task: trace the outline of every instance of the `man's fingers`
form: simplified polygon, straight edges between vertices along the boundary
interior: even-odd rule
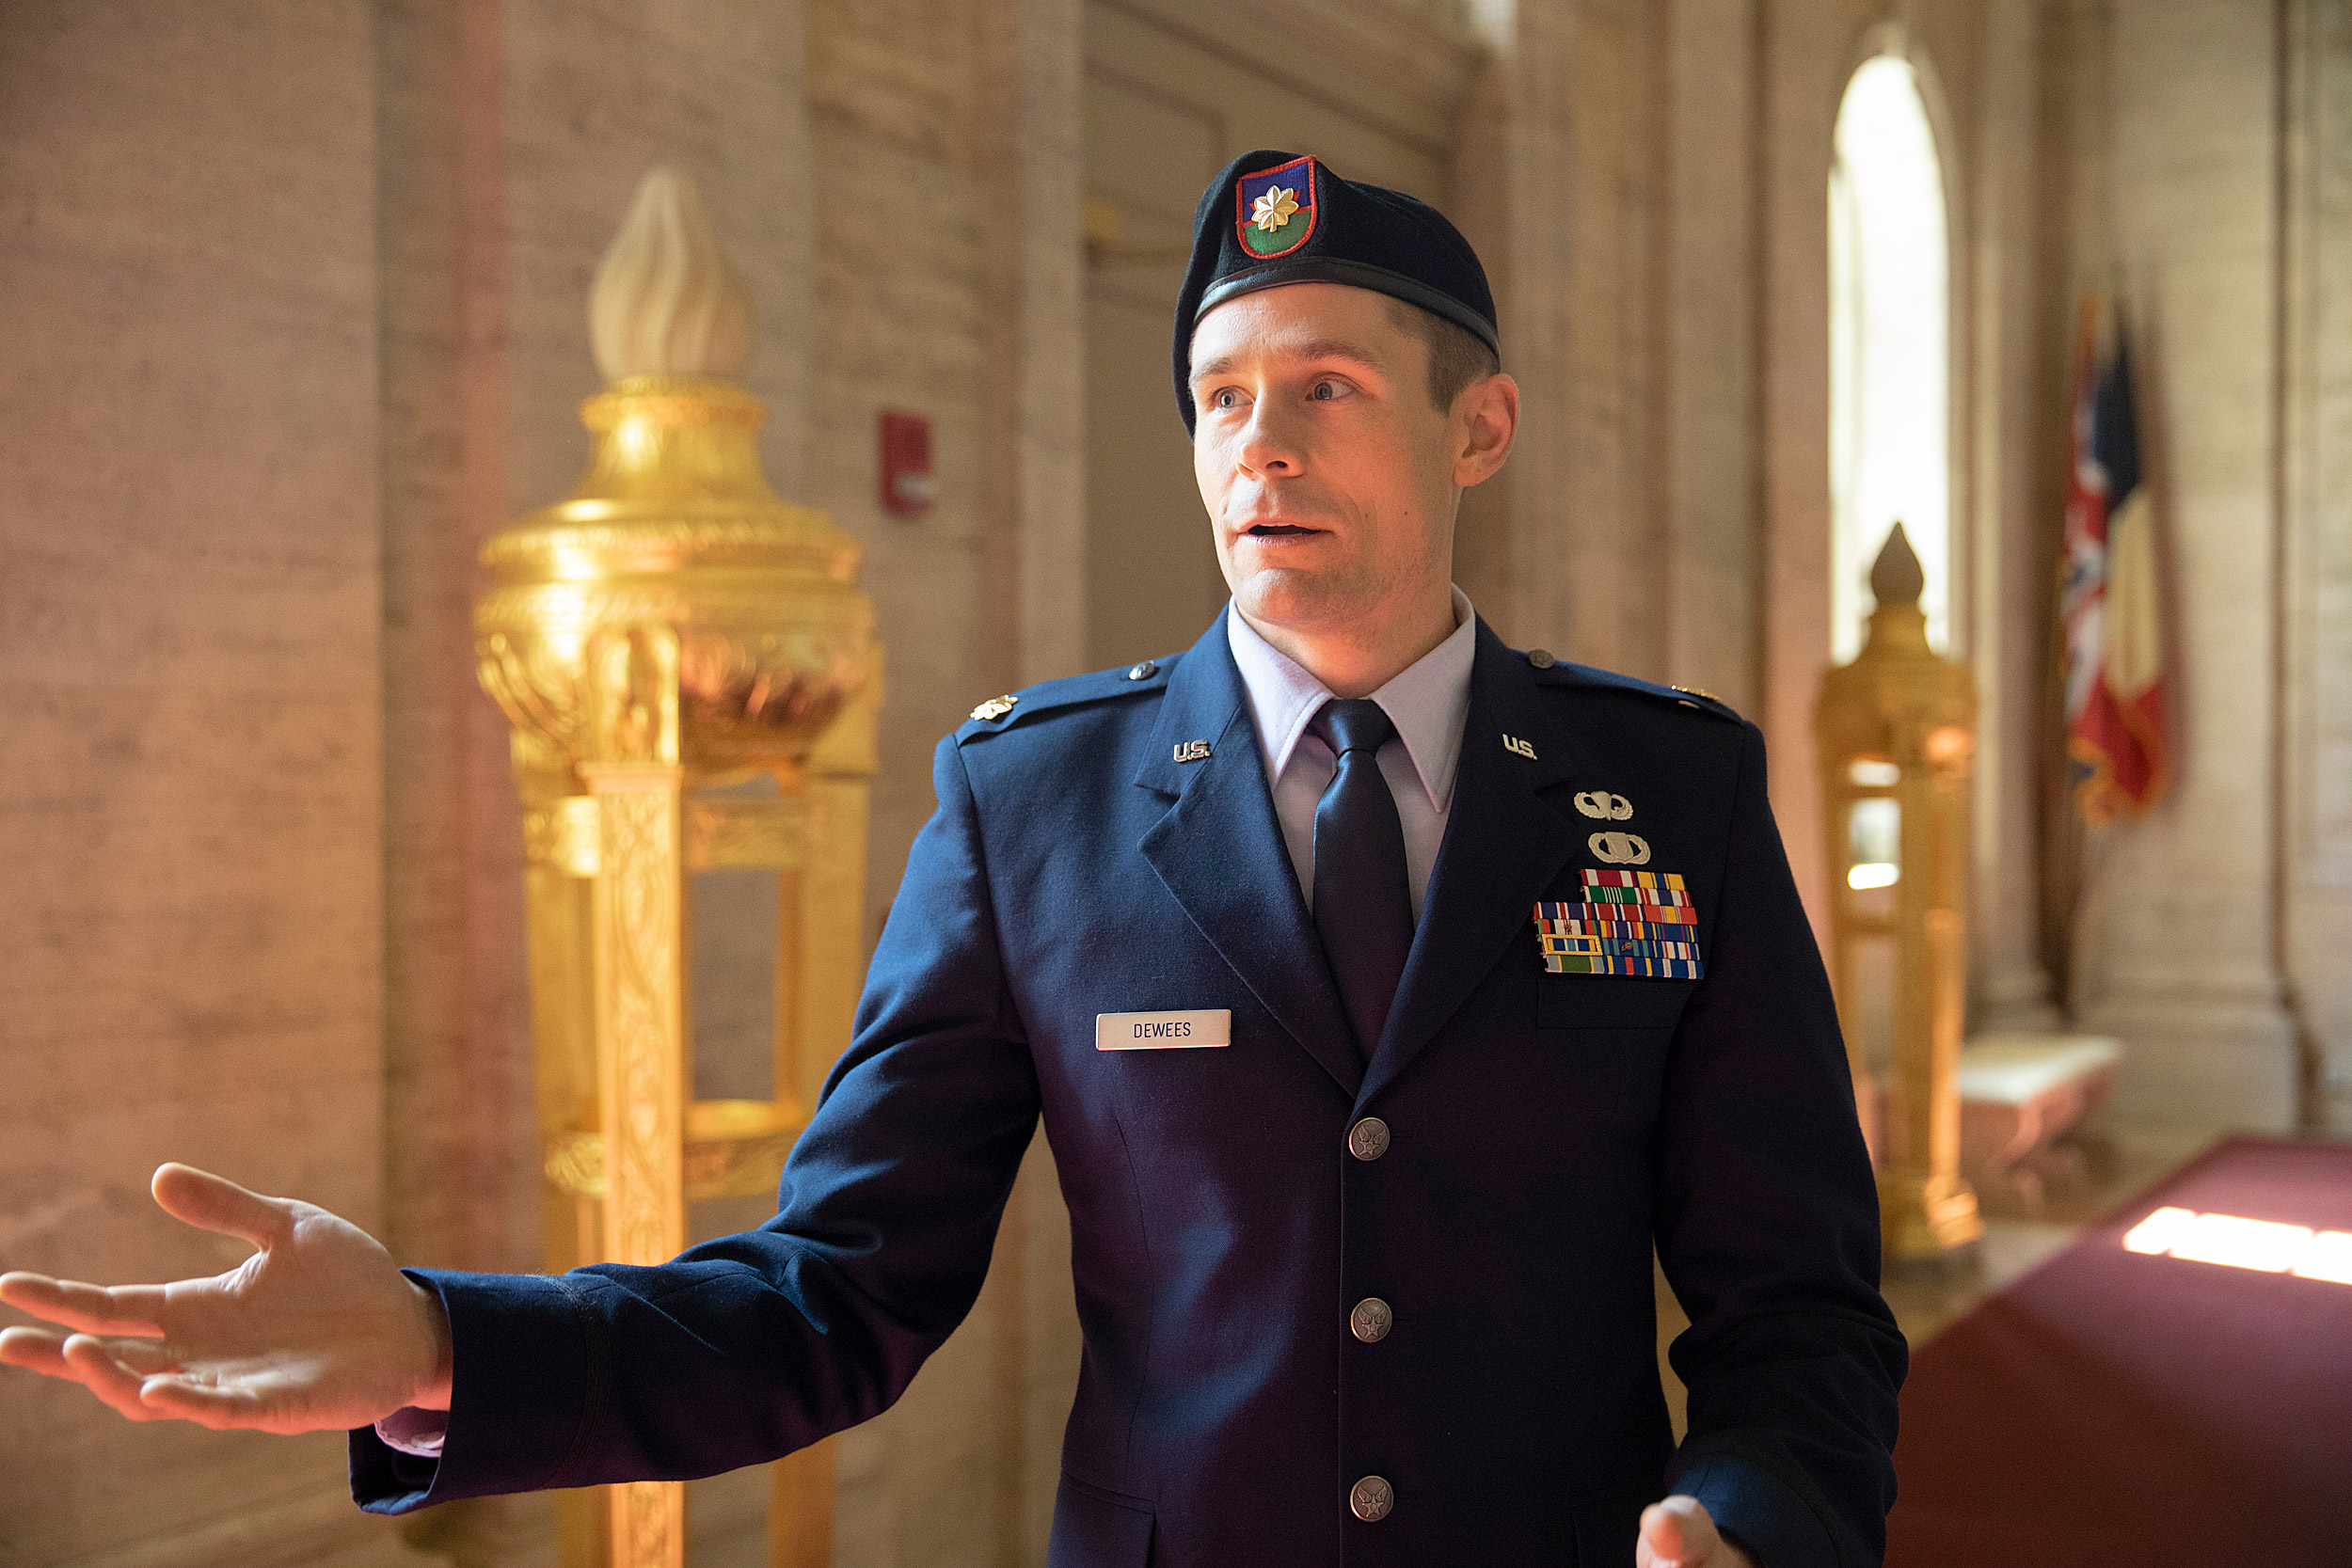
[[[140,1389],[150,1373],[135,1370],[117,1357],[114,1348],[98,1337],[77,1333],[64,1340],[63,1358],[70,1370],[67,1374],[83,1383],[96,1397],[128,1419],[142,1421],[163,1418],[165,1413],[150,1409],[141,1402]]]
[[[177,1219],[193,1226],[239,1238],[266,1251],[284,1237],[292,1224],[292,1206],[284,1200],[261,1196],[221,1177],[178,1163],[167,1163],[156,1169],[151,1187],[157,1203]]]
[[[1720,1541],[1708,1511],[1694,1498],[1677,1494],[1644,1510],[1636,1568],[1698,1568],[1711,1561]]]
[[[22,1326],[11,1326],[0,1331],[0,1363],[62,1378],[74,1378],[75,1374],[63,1359],[62,1350],[66,1336],[53,1331]]]
[[[0,1275],[0,1302],[81,1333],[152,1337],[161,1336],[160,1318],[164,1304],[164,1289],[158,1286],[102,1287],[22,1272]]]
[[[13,1326],[0,1332],[0,1363],[82,1384],[116,1412],[135,1420],[184,1419],[216,1430],[275,1428],[267,1418],[264,1400],[248,1388],[224,1388],[183,1370],[174,1357],[158,1342],[145,1339],[107,1339],[92,1335],[65,1335],[45,1329]]]

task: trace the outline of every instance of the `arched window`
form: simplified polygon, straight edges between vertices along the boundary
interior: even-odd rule
[[[1948,276],[1945,184],[1915,68],[1899,56],[1883,54],[1865,62],[1849,81],[1837,117],[1829,193],[1831,311],[1832,649],[1836,662],[1850,660],[1860,649],[1863,617],[1870,608],[1867,573],[1893,524],[1899,519],[1925,568],[1929,637],[1939,651],[1947,645],[1951,557],[1948,396]]]

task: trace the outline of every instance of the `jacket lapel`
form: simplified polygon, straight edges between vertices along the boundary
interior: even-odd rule
[[[1272,1015],[1352,1098],[1364,1079],[1343,1007],[1291,867],[1264,775],[1259,745],[1222,614],[1171,673],[1146,759],[1134,783],[1174,800],[1140,841],[1139,849],[1198,928]],[[1209,755],[1184,764],[1174,761],[1178,747],[1208,740]]]
[[[1357,1100],[1359,1108],[1394,1080],[1484,980],[1510,942],[1530,920],[1534,904],[1576,851],[1583,834],[1574,820],[1542,797],[1572,777],[1572,758],[1540,705],[1540,694],[1522,657],[1510,651],[1481,619],[1478,628],[1470,694],[1450,816],[1394,1005]],[[1505,735],[1532,746],[1535,758],[1505,749]]]

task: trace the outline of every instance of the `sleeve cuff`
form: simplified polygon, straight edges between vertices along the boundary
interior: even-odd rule
[[[596,1322],[577,1284],[561,1276],[474,1274],[412,1269],[402,1272],[439,1295],[450,1316],[453,1349],[452,1403],[436,1447],[423,1418],[440,1414],[408,1409],[349,1433],[350,1481],[355,1503],[370,1513],[401,1513],[461,1497],[561,1487],[591,1410],[604,1402],[604,1358],[596,1353]]]
[[[1757,1568],[1839,1568],[1842,1560],[1836,1541],[1813,1507],[1771,1470],[1741,1455],[1716,1453],[1699,1457],[1673,1481],[1669,1490],[1697,1498],[1721,1530],[1756,1560]]]
[[[373,1424],[374,1434],[388,1446],[405,1454],[438,1459],[444,1446],[448,1418],[447,1411],[404,1407]]]

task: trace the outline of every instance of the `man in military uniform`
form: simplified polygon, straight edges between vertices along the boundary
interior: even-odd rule
[[[1050,1560],[1057,1565],[1849,1564],[1881,1557],[1903,1343],[1878,1294],[1876,1204],[1826,982],[1767,805],[1761,736],[1714,701],[1504,647],[1449,580],[1458,496],[1504,463],[1518,413],[1482,268],[1453,226],[1424,204],[1271,150],[1237,159],[1204,195],[1174,336],[1175,382],[1232,604],[1190,651],[993,699],[937,749],[937,812],[915,842],[847,1050],[786,1170],[776,1219],[655,1268],[594,1267],[556,1278],[397,1271],[369,1239],[323,1212],[167,1165],[156,1195],[172,1212],[262,1246],[238,1276],[108,1292],[16,1275],[6,1298],[80,1333],[8,1330],[0,1355],[87,1385],[125,1415],[289,1431],[351,1427],[355,1495],[383,1512],[491,1492],[705,1474],[771,1458],[884,1409],[970,1308],[1020,1160],[1041,1117],[1068,1199],[1085,1357],[1066,1443]],[[1688,1437],[1674,1443],[1654,1360],[1652,1248],[1693,1323],[1672,1353],[1690,1392]]]

